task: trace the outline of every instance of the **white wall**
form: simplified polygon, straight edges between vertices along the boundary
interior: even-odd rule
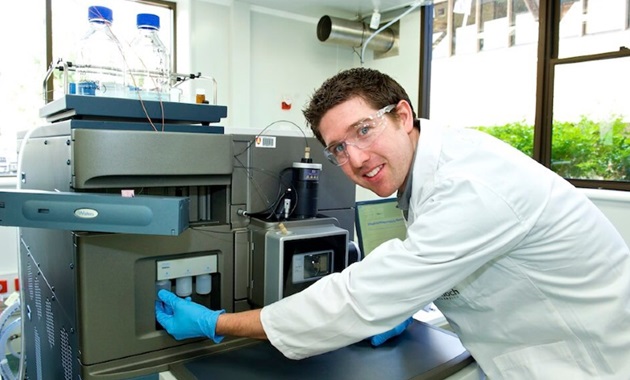
[[[286,15],[270,12],[265,13],[261,11],[251,12],[251,75],[250,80],[251,128],[260,129],[277,120],[289,120],[301,126],[305,125],[302,110],[308,102],[313,91],[327,78],[353,65],[353,53],[351,49],[321,43],[316,38],[316,24],[318,20],[299,17],[294,19],[291,15]],[[292,103],[290,110],[281,110],[282,100]],[[292,128],[286,124],[276,128]],[[235,103],[234,108],[239,106]]]
[[[228,116],[222,123],[228,133],[233,129],[250,129],[258,132],[274,121],[287,120],[295,123],[304,128],[305,124],[301,111],[313,90],[330,76],[343,69],[351,67],[355,64],[355,55],[351,48],[321,43],[316,36],[317,19],[233,1],[185,0],[178,2],[178,52],[184,46],[191,46],[191,55],[179,54],[177,65],[178,73],[197,72],[214,77],[218,83],[218,103],[228,107]],[[189,97],[196,87],[204,86],[202,81],[190,81],[190,88],[185,88]],[[292,103],[292,110],[281,110],[282,100]],[[296,129],[285,123],[276,125],[272,129]],[[208,95],[211,87],[206,87]]]
[[[628,245],[630,246],[630,192],[592,189],[581,189],[607,217],[612,222],[623,237]]]
[[[359,57],[350,47],[320,42],[316,35],[316,26],[319,18],[309,17],[234,1],[210,0],[179,0],[178,5],[178,53],[177,71],[182,73],[197,72],[214,77],[218,83],[218,104],[228,105],[228,117],[222,122],[229,134],[230,129],[250,129],[259,131],[274,121],[287,120],[305,128],[304,119],[301,112],[313,91],[321,85],[325,79],[344,69],[361,65]],[[419,61],[419,11],[415,10],[400,21],[400,36],[399,55],[394,57],[374,59],[371,51],[367,50],[364,66],[378,69],[388,73],[406,87],[415,107],[418,97]],[[207,95],[212,87],[201,81],[190,81],[187,96],[192,96],[195,87],[205,87]],[[291,110],[281,110],[281,101],[288,101],[293,104]],[[295,129],[287,124],[278,124],[273,129]],[[190,54],[182,54],[186,46],[190,46]]]

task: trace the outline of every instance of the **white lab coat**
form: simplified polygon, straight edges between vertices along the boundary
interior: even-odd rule
[[[434,300],[464,344],[490,379],[630,379],[630,253],[624,241],[611,224],[587,198],[566,181],[508,145],[481,132],[436,127],[424,120],[414,163],[407,239],[389,241],[376,248],[369,256],[340,273],[329,275],[302,292],[263,308],[261,316],[263,326],[271,343],[287,357],[299,359],[339,348],[391,328]]]

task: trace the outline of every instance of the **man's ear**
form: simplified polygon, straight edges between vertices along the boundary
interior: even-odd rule
[[[404,128],[407,133],[409,133],[413,130],[414,126],[414,122],[413,113],[411,107],[407,101],[401,100],[397,105],[396,112],[403,128]]]

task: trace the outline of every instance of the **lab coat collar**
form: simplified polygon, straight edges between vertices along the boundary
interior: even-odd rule
[[[435,179],[434,177],[439,165],[439,162],[442,149],[442,129],[437,125],[425,120],[422,125],[422,138],[419,139],[415,161],[414,170],[414,188],[422,188],[421,196],[423,197],[428,193],[433,191]],[[420,193],[414,192],[416,195]]]
[[[414,171],[415,159],[417,154],[418,148],[418,144],[416,144],[416,148],[414,151],[414,156],[411,163],[403,192],[398,191],[397,196],[397,207],[403,211],[403,215],[406,221],[407,220],[411,195],[412,193],[413,171]],[[418,125],[421,130],[421,126],[420,119],[418,119]],[[420,140],[420,135],[418,135],[418,140]]]
[[[433,177],[438,167],[440,154],[442,147],[441,128],[426,119],[420,119],[422,130],[421,137],[419,137],[412,164],[410,168],[409,177],[405,188],[403,192],[398,194],[398,207],[402,209],[406,220],[409,210],[411,197],[414,191],[412,190],[413,186],[423,188],[416,193],[422,197],[426,194],[432,192],[434,181]]]

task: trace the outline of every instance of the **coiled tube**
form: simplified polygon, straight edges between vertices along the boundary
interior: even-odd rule
[[[9,323],[8,322],[11,316],[20,309],[20,302],[18,301],[8,307],[0,316],[0,350],[4,353],[9,342],[10,337],[14,334],[14,330],[20,331],[21,327],[21,318],[18,318]],[[8,360],[3,356],[2,360],[0,360],[0,373],[2,378],[8,380],[16,380],[17,378],[12,372],[8,364]],[[11,350],[12,355],[20,359],[22,358],[13,350]]]

